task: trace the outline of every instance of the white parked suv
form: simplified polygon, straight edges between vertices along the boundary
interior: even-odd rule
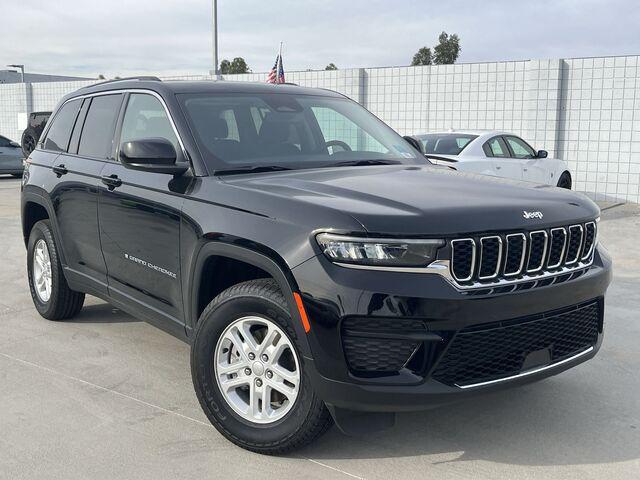
[[[546,184],[571,189],[572,179],[566,161],[549,158],[545,150],[535,151],[529,144],[519,137],[511,133],[496,131],[454,131],[447,132],[416,135],[412,135],[420,144],[426,156],[434,163],[449,166],[457,170]]]

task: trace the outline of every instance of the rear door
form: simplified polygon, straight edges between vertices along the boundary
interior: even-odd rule
[[[509,150],[504,139],[500,136],[495,136],[484,143],[483,149],[488,158],[492,159],[494,171],[496,176],[518,180],[523,180],[523,173],[522,162],[516,159],[511,158]]]
[[[101,187],[100,174],[106,157],[93,155],[85,148],[91,133],[87,115],[88,111],[95,122],[98,104],[113,103],[112,108],[118,108],[122,95],[72,100],[63,105],[55,117],[42,146],[44,150],[60,153],[53,162],[50,176],[57,178],[50,194],[56,218],[66,263],[67,275],[70,279],[84,284],[100,293],[106,294],[106,268],[100,248],[98,225],[98,194]],[[113,132],[114,123],[100,123],[100,129]]]
[[[108,269],[109,292],[112,297],[133,306],[138,313],[150,320],[161,320],[159,326],[184,335],[184,322],[182,310],[182,293],[180,281],[179,243],[183,185],[182,178],[176,180],[172,175],[127,169],[119,162],[115,160],[108,163],[102,173],[103,180],[111,185],[100,196],[99,218],[102,249]],[[182,149],[165,107],[159,98],[150,93],[130,93],[127,97],[116,139],[115,153],[123,142],[148,138],[164,138],[173,143],[180,160]]]

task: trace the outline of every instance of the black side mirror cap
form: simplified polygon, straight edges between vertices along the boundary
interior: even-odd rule
[[[404,136],[403,138],[411,145],[420,153],[423,154],[425,153],[421,143],[419,140],[411,136]]]
[[[176,175],[180,175],[188,170],[187,164],[176,164],[177,155],[173,144],[164,138],[150,138],[125,142],[121,144],[119,156],[121,163],[128,169]]]
[[[549,153],[545,150],[539,150],[537,153],[536,158],[547,158],[548,154]]]

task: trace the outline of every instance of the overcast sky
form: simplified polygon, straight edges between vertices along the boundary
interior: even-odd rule
[[[280,40],[285,41],[284,56],[285,70],[322,69],[331,61],[340,68],[408,65],[419,47],[434,45],[440,32],[456,33],[461,37],[462,52],[458,62],[468,62],[630,54],[640,54],[640,5],[637,0],[541,0],[533,1],[505,0],[439,0],[218,0],[220,59],[243,56],[254,73],[271,69]],[[0,30],[0,68],[9,63],[24,63],[29,72],[90,76],[146,74],[206,74],[211,68],[211,0],[54,0],[0,0],[3,21]]]

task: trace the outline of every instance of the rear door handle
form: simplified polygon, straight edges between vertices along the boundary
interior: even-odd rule
[[[116,174],[111,174],[113,175],[106,176],[102,176],[101,179],[102,183],[106,185],[110,191],[122,185],[122,180],[120,180]]]
[[[59,179],[62,175],[68,174],[68,170],[63,163],[59,165],[57,165],[52,168],[53,171]]]

